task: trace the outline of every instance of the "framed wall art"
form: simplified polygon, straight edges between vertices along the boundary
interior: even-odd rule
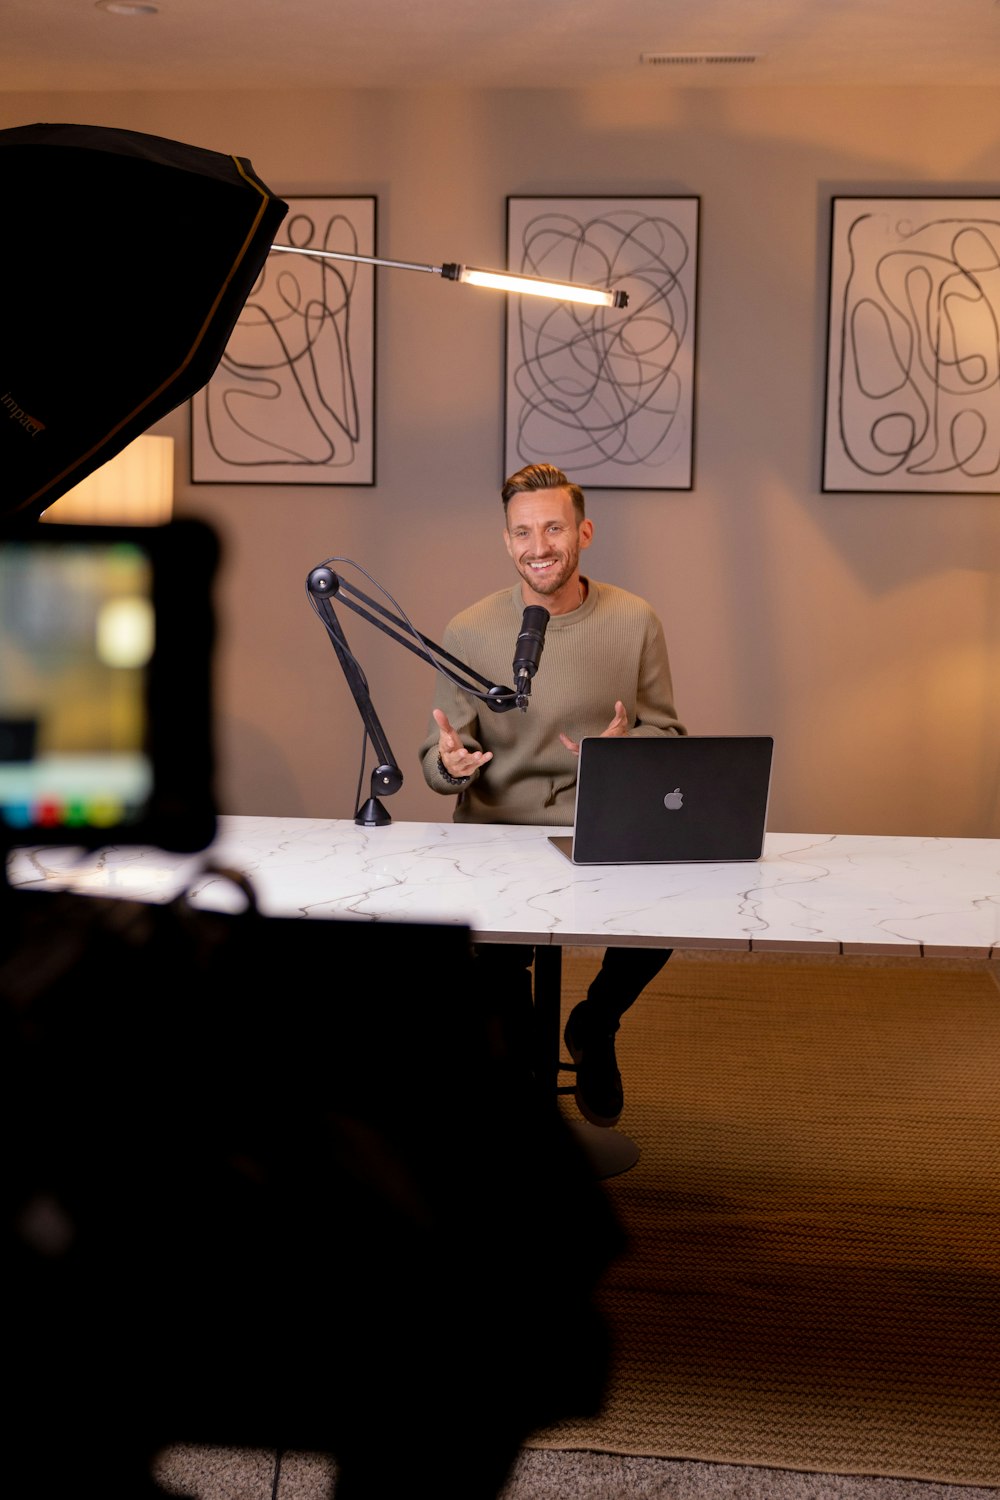
[[[1000,493],[1000,198],[836,197],[832,200],[827,356],[822,484],[824,492]]]
[[[237,321],[215,373],[191,401],[191,477],[193,483],[332,485],[370,485],[374,483],[374,424],[375,272],[373,266],[272,251]],[[275,243],[359,255],[376,254],[376,201],[375,197],[332,197],[287,198],[288,212],[275,236]]]
[[[505,390],[505,473],[531,462],[552,462],[587,489],[692,489],[699,201],[697,197],[512,197],[507,198],[507,266],[510,271],[622,290],[628,294],[627,308],[597,308],[531,296],[508,297]]]

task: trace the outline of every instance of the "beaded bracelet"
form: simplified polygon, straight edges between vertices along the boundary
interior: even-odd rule
[[[445,767],[439,753],[437,761],[437,769],[439,774],[448,784],[456,786],[461,786],[467,783],[471,778],[469,775],[462,777],[456,777],[449,773]]]

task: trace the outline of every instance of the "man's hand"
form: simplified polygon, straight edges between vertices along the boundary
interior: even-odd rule
[[[625,707],[622,701],[618,700],[615,706],[615,714],[608,726],[602,733],[600,737],[620,737],[627,734],[629,726]],[[580,744],[561,732],[559,738],[565,747],[575,755],[579,755]]]
[[[443,711],[434,708],[433,716],[440,729],[438,752],[442,764],[448,773],[457,778],[470,776],[480,767],[492,759],[492,752],[471,750],[466,748],[457,734]]]

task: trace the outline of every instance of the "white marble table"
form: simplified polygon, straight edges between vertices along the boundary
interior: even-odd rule
[[[176,856],[145,848],[113,847],[88,856],[64,849],[16,849],[9,862],[9,881],[24,888],[65,889],[153,901],[169,899],[189,881],[194,905],[238,906],[238,892],[204,869],[207,859],[248,876],[262,911],[271,915],[468,924],[474,938],[555,946],[628,945],[845,954],[1000,958],[1000,840],[768,833],[762,858],[752,863],[575,868],[549,843],[548,834],[570,831],[527,826],[400,822],[367,829],[349,821],[227,815],[219,820],[218,840],[204,856]]]
[[[203,856],[173,856],[156,849],[122,846],[87,855],[56,848],[15,850],[8,865],[13,886],[165,902],[186,887],[193,905],[225,910],[245,904],[238,888],[208,865],[234,870],[248,879],[261,912],[271,916],[462,924],[475,940],[535,944],[536,1071],[546,1087],[560,1089],[560,1018],[561,955],[564,947],[625,945],[857,955],[1000,958],[1000,840],[773,833],[766,836],[763,858],[751,863],[576,868],[548,840],[570,829],[399,822],[372,829],[347,821],[226,815],[219,820],[217,841]],[[629,1170],[639,1155],[636,1144],[618,1131],[598,1130],[580,1121],[577,1127],[601,1177]]]

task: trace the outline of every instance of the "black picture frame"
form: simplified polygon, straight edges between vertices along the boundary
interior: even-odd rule
[[[1000,197],[865,196],[831,199],[828,315],[821,488],[824,493],[1000,493]]]
[[[592,307],[531,296],[508,297],[505,362],[504,465],[507,475],[530,462],[554,462],[587,489],[688,490],[693,488],[698,268],[700,200],[699,196],[511,196],[507,198],[507,267],[510,271],[626,291],[627,308]]]
[[[366,264],[272,251],[242,310],[214,375],[191,400],[191,484],[343,485],[368,486],[375,484],[375,267]],[[274,243],[374,257],[377,243],[377,198],[372,195],[335,196],[287,197],[288,211]]]

